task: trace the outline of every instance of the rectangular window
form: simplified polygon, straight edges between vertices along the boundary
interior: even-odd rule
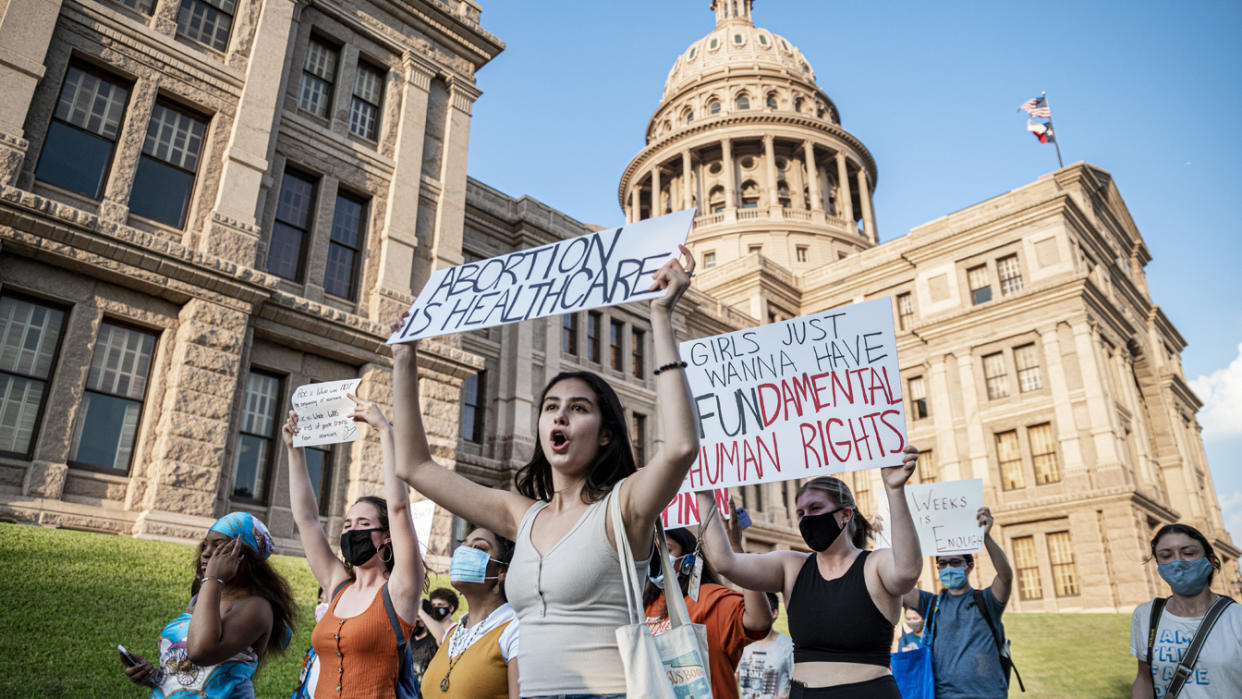
[[[352,134],[371,140],[377,140],[381,99],[382,95],[384,71],[361,61],[357,67],[349,117],[349,129]]]
[[[319,117],[327,118],[331,107],[333,87],[338,59],[338,50],[322,40],[312,36],[308,43],[299,88],[298,102],[299,108]]]
[[[618,371],[623,371],[623,355],[622,340],[624,333],[624,323],[614,320],[610,322],[610,367]]]
[[[316,496],[319,509],[321,515],[327,515],[329,511],[330,486],[332,473],[332,448],[328,445],[313,447],[305,447],[308,473],[311,481],[312,489]]]
[[[645,331],[638,329],[632,329],[632,372],[635,377],[643,377],[645,370]]]
[[[280,378],[252,370],[247,379],[237,453],[233,475],[232,497],[265,501],[267,480],[277,441]]]
[[[101,325],[93,354],[82,403],[73,436],[73,446],[70,460],[74,463],[128,472],[143,405],[157,335],[104,321]]]
[[[328,293],[354,301],[356,293],[356,275],[366,228],[367,205],[365,200],[345,193],[339,193],[336,202],[326,264],[324,282],[324,290]]]
[[[601,314],[594,312],[588,312],[587,335],[587,359],[592,362],[600,363],[601,353],[601,341],[600,334]]]
[[[932,483],[937,481],[937,471],[934,459],[934,454],[932,450],[919,451],[918,469],[919,483]]]
[[[36,174],[37,179],[95,199],[100,198],[122,125],[130,89],[118,79],[75,64],[68,68],[43,146]]]
[[[911,416],[912,420],[920,420],[928,417],[929,414],[924,377],[913,377],[908,382],[908,387],[911,409]]]
[[[987,355],[982,358],[987,395],[989,400],[995,400],[1009,396],[1008,388],[1007,375],[1003,353],[998,353]]]
[[[748,254],[761,254],[763,247],[761,243],[757,245],[749,245],[747,249]],[[747,208],[744,205],[743,208]]]
[[[32,451],[39,419],[43,409],[52,372],[55,367],[65,320],[64,311],[41,303],[8,295],[0,296],[0,451],[29,457]]]
[[[631,437],[633,444],[635,463],[638,468],[643,468],[646,464],[646,415],[638,413],[632,413]]]
[[[1032,343],[1014,348],[1014,355],[1020,391],[1025,392],[1042,389],[1042,377],[1039,359],[1035,344]]]
[[[146,15],[152,15],[157,0],[111,0],[116,4],[129,8]]]
[[[315,197],[315,181],[309,177],[287,170],[283,176],[268,255],[268,271],[290,280],[301,281],[305,243],[310,228]]]
[[[903,331],[912,328],[914,317],[914,307],[911,293],[907,292],[898,295],[896,300],[898,313],[898,328]]]
[[[570,355],[577,356],[579,352],[578,347],[578,332],[579,326],[577,314],[571,313],[563,316],[562,327],[562,353]]]
[[[206,45],[218,51],[223,51],[227,48],[235,7],[235,0],[181,0],[177,25],[179,35],[189,39]]]
[[[1079,587],[1076,567],[1069,531],[1048,533],[1046,540],[1049,552],[1055,592],[1058,597],[1075,596],[1079,595]]]
[[[206,128],[206,120],[164,102],[157,102],[154,108],[134,181],[129,204],[131,212],[179,228],[184,227]]]
[[[459,429],[461,437],[468,441],[478,443],[482,442],[484,409],[483,400],[485,385],[485,371],[481,371],[465,380],[462,390],[462,407],[460,416]]]
[[[1055,442],[1049,422],[1029,427],[1027,433],[1030,446],[1037,484],[1039,485],[1057,482],[1061,481],[1061,476],[1057,459]]]
[[[967,277],[968,285],[971,291],[972,304],[977,305],[988,302],[992,299],[992,295],[991,284],[988,270],[986,265],[981,265],[967,270]]]
[[[807,262],[808,258],[808,246],[796,246],[796,261],[802,263]]]
[[[1018,580],[1020,599],[1025,600],[1033,600],[1042,599],[1042,589],[1034,538],[1033,536],[1025,536],[1012,539],[1015,566]]]
[[[1000,279],[1000,286],[1002,295],[1005,296],[1021,291],[1023,287],[1023,283],[1020,269],[1018,263],[1018,256],[1016,254],[997,259],[997,268]]]
[[[713,252],[705,252],[703,255],[703,265],[705,269],[709,269],[716,266],[716,254]]]
[[[995,441],[1003,490],[1010,490],[1019,489],[1025,487],[1021,454],[1017,432],[1012,430],[995,434]]]

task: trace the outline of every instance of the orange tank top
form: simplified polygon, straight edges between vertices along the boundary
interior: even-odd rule
[[[395,695],[399,664],[396,639],[384,607],[381,591],[377,589],[372,601],[365,611],[353,617],[339,618],[335,613],[335,608],[347,585],[333,599],[327,611],[312,631],[311,642],[319,659],[320,671],[314,699],[373,699],[379,697],[391,698]],[[403,634],[408,638],[414,627],[398,617]]]

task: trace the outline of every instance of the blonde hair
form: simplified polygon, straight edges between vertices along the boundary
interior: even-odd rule
[[[868,541],[872,533],[872,527],[860,511],[849,487],[845,482],[838,478],[830,476],[822,476],[811,479],[800,486],[796,494],[795,501],[799,499],[809,490],[816,490],[827,494],[830,500],[840,508],[851,508],[854,513],[848,525],[848,530],[855,546],[861,549],[868,549]]]

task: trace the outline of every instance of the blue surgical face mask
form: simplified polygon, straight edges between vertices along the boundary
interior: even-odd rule
[[[498,576],[486,576],[487,564],[493,559],[485,552],[472,546],[461,545],[454,552],[450,565],[449,577],[452,582],[479,583],[498,579]]]
[[[679,575],[686,575],[694,568],[695,562],[695,554],[691,553],[671,560],[674,571]],[[663,567],[654,563],[649,569],[649,578],[653,585],[660,589],[664,589]],[[655,569],[660,571],[658,575],[650,575]]]
[[[968,581],[966,568],[948,566],[939,570],[939,578],[944,585],[950,589],[958,589],[966,585]]]
[[[1193,560],[1177,560],[1165,562],[1158,564],[1158,572],[1161,578],[1165,580],[1176,594],[1189,597],[1200,593],[1206,584],[1214,569],[1211,562],[1208,558],[1204,557]]]

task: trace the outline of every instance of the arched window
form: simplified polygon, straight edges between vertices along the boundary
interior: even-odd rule
[[[736,102],[736,108],[739,110],[748,110],[750,106],[749,99],[746,94],[742,94],[737,97]]]
[[[766,106],[770,109],[774,110],[778,108],[777,94],[774,92],[767,94],[766,101]]]
[[[791,201],[790,190],[787,182],[783,180],[778,183],[778,197],[781,208],[791,208]]]
[[[742,198],[741,209],[753,209],[758,208],[760,196],[760,191],[758,185],[752,180],[746,180],[742,185]]]
[[[709,195],[709,208],[712,213],[719,213],[724,211],[725,205],[725,189],[721,186],[717,185],[710,190]]]
[[[694,117],[694,113],[692,109],[688,108],[683,110],[682,119],[687,124],[693,121]]]
[[[721,104],[718,100],[714,100],[709,103],[708,109],[710,114],[715,115],[720,113],[721,109]]]
[[[794,111],[800,114],[803,110],[803,101],[800,97],[794,100]]]

